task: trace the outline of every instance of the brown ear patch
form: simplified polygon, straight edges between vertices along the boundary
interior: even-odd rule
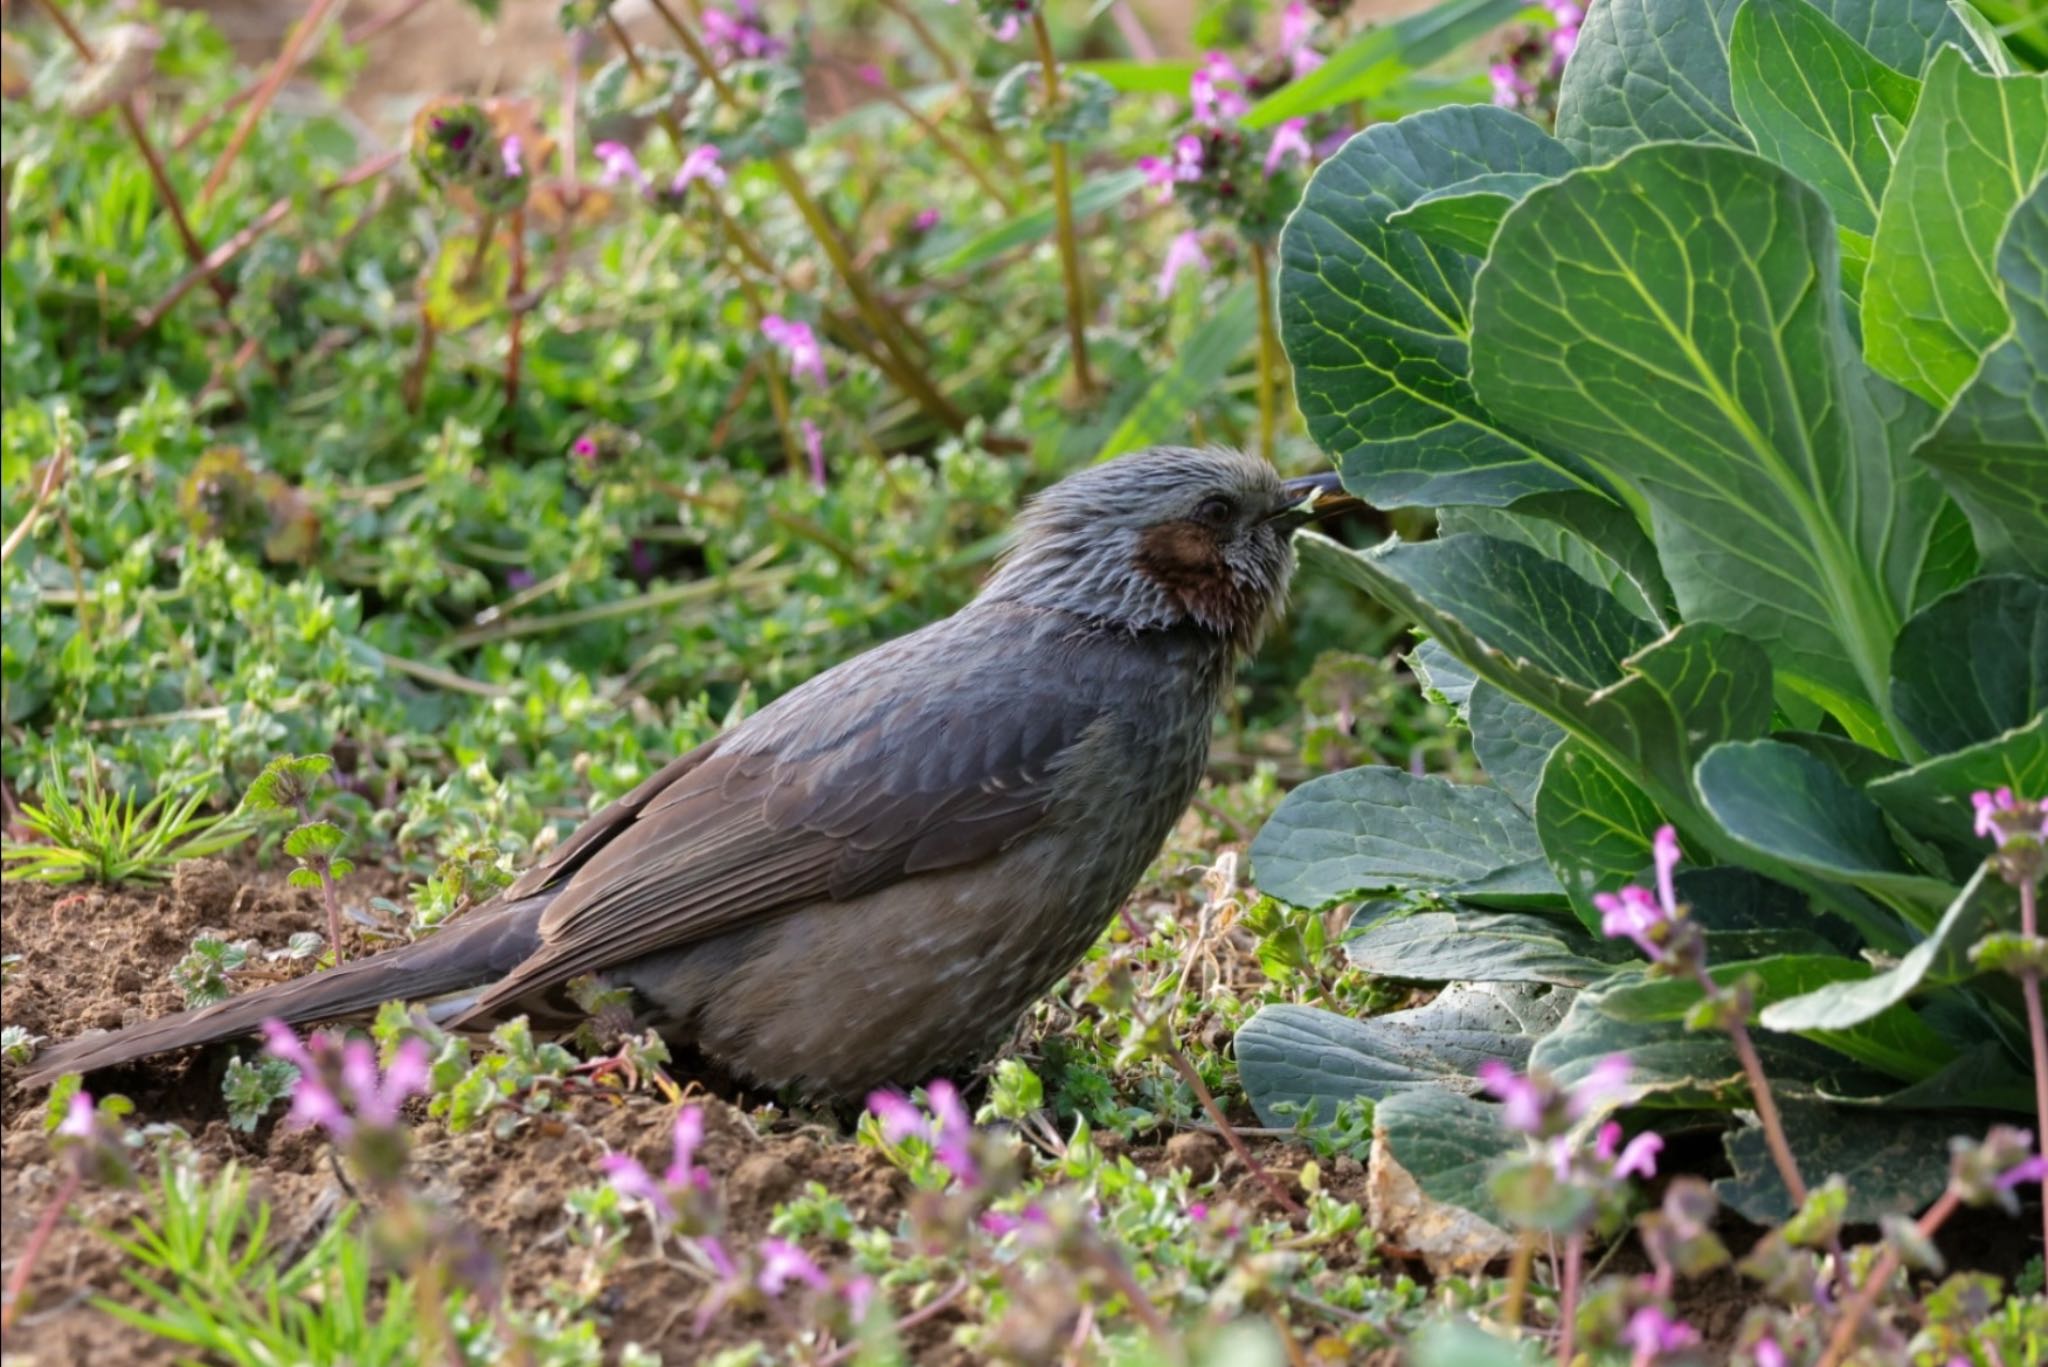
[[[1235,636],[1257,616],[1256,606],[1247,602],[1227,562],[1214,529],[1189,519],[1155,525],[1141,534],[1135,558],[1136,568],[1172,596],[1191,617],[1211,628]]]

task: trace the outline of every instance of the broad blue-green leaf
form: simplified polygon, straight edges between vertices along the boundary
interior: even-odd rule
[[[1843,1217],[1851,1223],[1874,1224],[1885,1215],[1917,1213],[1941,1194],[1949,1175],[1948,1139],[1969,1129],[1963,1121],[1936,1116],[1869,1111],[1793,1099],[1779,1106],[1786,1135],[1808,1187],[1818,1186],[1835,1174],[1847,1179],[1850,1200]],[[1788,1218],[1796,1209],[1770,1156],[1762,1128],[1749,1126],[1729,1132],[1723,1139],[1733,1176],[1715,1181],[1715,1191],[1725,1203],[1755,1224],[1774,1225]]]
[[[1759,152],[1793,172],[1821,193],[1841,227],[1866,236],[1875,232],[1892,159],[1879,132],[1878,116],[1909,122],[1918,96],[1918,82],[1885,66],[1805,0],[1746,0],[1736,14],[1729,49],[1734,107]]]
[[[1490,251],[1492,238],[1507,210],[1531,189],[1548,182],[1550,176],[1526,172],[1501,172],[1484,174],[1431,191],[1389,217],[1389,226],[1418,234],[1435,242],[1483,259]]]
[[[1407,658],[1410,668],[1416,672],[1423,688],[1462,714],[1468,709],[1470,695],[1478,680],[1469,669],[1438,642],[1424,639]]]
[[[1914,485],[1917,469],[1890,451],[1875,394],[1843,315],[1833,223],[1818,195],[1772,162],[1732,149],[1659,143],[1534,191],[1505,219],[1476,292],[1472,377],[1488,412],[1557,445],[1571,448],[1648,504],[1664,569],[1688,623],[1717,623],[1762,645],[1779,673],[1852,715],[1882,706],[1890,646],[1914,587],[1942,503]]]
[[[1546,760],[1564,737],[1562,729],[1541,714],[1519,702],[1493,684],[1481,681],[1472,690],[1468,719],[1474,752],[1487,776],[1525,811],[1532,811],[1536,790]]]
[[[1575,486],[1567,458],[1497,426],[1476,402],[1468,378],[1469,303],[1476,258],[1388,225],[1387,217],[1437,187],[1485,173],[1522,172],[1554,177],[1573,166],[1563,148],[1526,118],[1491,106],[1441,108],[1365,129],[1316,171],[1281,237],[1281,336],[1294,372],[1298,403],[1313,438],[1338,461],[1349,489],[1383,507],[1461,503],[1507,503],[1531,493]]]
[[[1728,40],[1741,0],[1605,0],[1590,7],[1559,92],[1557,134],[1587,163],[1608,160],[1646,141],[1675,140],[1750,146],[1731,101]],[[1898,72],[1916,76],[1941,44],[1963,41],[1963,30],[1942,0],[1821,0],[1814,5],[1858,44]]]
[[[1393,88],[1412,71],[1443,59],[1465,44],[1514,17],[1524,6],[1524,0],[1444,0],[1431,8],[1390,23],[1365,29],[1328,55],[1315,71],[1286,85],[1254,106],[1241,121],[1246,127],[1261,128],[1358,100],[1371,100]]]
[[[2048,793],[2048,713],[2041,714],[2023,726],[1967,748],[1946,754],[1868,784],[1866,791],[1889,816],[1914,833],[1944,844],[1948,848],[1982,853],[1983,847],[1973,835],[1974,817],[1969,796],[1976,791],[2012,787],[2016,793],[2032,796]]]
[[[1597,933],[1602,920],[1591,899],[1596,893],[1614,891],[1634,880],[1650,861],[1650,842],[1663,817],[1639,788],[1602,756],[1574,737],[1555,748],[1544,768],[1533,812],[1544,854],[1582,923]]]
[[[1601,1012],[1585,992],[1579,993],[1560,1024],[1538,1041],[1529,1056],[1530,1068],[1540,1068],[1566,1087],[1577,1085],[1606,1058],[1625,1053],[1633,1068],[1627,1094],[1632,1101],[1679,1107],[1723,1107],[1739,1101],[1748,1091],[1742,1065],[1724,1034],[1716,1031],[1689,1031],[1678,1022],[1621,1022]],[[1864,1070],[1817,1045],[1791,1035],[1755,1031],[1754,1044],[1775,1090],[1809,1091],[1819,1082],[1867,1078]]]
[[[1872,1018],[1842,1030],[1805,1031],[1806,1037],[1887,1075],[1910,1083],[1928,1078],[1956,1056],[1956,1050],[1903,1003],[1897,1003]],[[1757,1007],[1800,996],[1831,984],[1865,980],[1875,973],[1868,961],[1835,955],[1781,954],[1753,960],[1712,963],[1711,977],[1725,988],[1744,982],[1751,983]],[[1601,1011],[1623,1021],[1682,1021],[1703,997],[1701,986],[1693,979],[1631,975],[1601,985],[1595,1002]]]
[[[1342,946],[1352,965],[1377,976],[1432,982],[1527,982],[1578,988],[1607,977],[1633,957],[1626,948],[1592,937],[1556,918],[1521,913],[1502,913],[1461,906],[1448,910],[1377,916],[1361,928],[1357,917]]]
[[[1583,491],[1571,490],[1529,496],[1506,508],[1469,506],[1440,509],[1438,530],[1444,536],[1473,532],[1521,542],[1570,567],[1589,582],[1610,592],[1633,614],[1665,630],[1677,623],[1675,605],[1653,544],[1631,512],[1609,498]]]
[[[1314,779],[1291,791],[1256,837],[1250,851],[1254,879],[1262,892],[1302,908],[1320,907],[1359,893],[1418,889],[1468,893],[1491,875],[1540,865],[1541,850],[1528,817],[1504,793],[1490,787],[1455,784],[1435,776],[1418,777],[1387,766],[1366,766]],[[1542,874],[1534,899],[1555,901],[1560,894],[1554,882]],[[1531,901],[1526,892],[1505,898],[1511,904]]]
[[[1862,304],[1866,354],[1872,366],[1933,404],[1943,408],[1973,376],[1984,353],[2003,338],[2011,324],[1993,261],[2012,211],[2048,169],[2048,74],[1996,77],[1974,72],[1960,50],[1945,50],[1930,65],[1920,101],[1900,150],[1878,221]]]
[[[1281,1005],[1264,1007],[1237,1032],[1234,1047],[1242,1083],[1263,1124],[1288,1126],[1296,1115],[1311,1114],[1317,1123],[1330,1123],[1340,1103],[1362,1097],[1376,1100],[1409,1087],[1450,1085],[1469,1090],[1480,1064],[1496,1057],[1517,1065],[1527,1060],[1533,1040],[1554,1026],[1572,994],[1560,989],[1514,984],[1449,986],[1427,1005],[1362,1020],[1310,1007]]]
[[[1096,455],[1099,460],[1164,442],[1184,434],[1189,416],[1245,354],[1257,332],[1257,289],[1251,282],[1243,282],[1218,301],[1208,319],[1179,349],[1171,364],[1158,374]]]
[[[1375,1108],[1374,1127],[1396,1162],[1413,1177],[1424,1195],[1495,1222],[1501,1220],[1489,1188],[1492,1171],[1504,1157],[1523,1152],[1527,1141],[1519,1133],[1506,1129],[1499,1120],[1500,1107],[1440,1087],[1418,1087],[1390,1095]],[[1488,1359],[1465,1351],[1433,1360],[1442,1367],[1492,1367]]]
[[[1716,627],[1687,624],[1661,639],[1615,600],[1564,566],[1525,545],[1483,536],[1455,536],[1417,545],[1390,543],[1360,555],[1306,533],[1297,539],[1305,565],[1352,581],[1425,629],[1476,673],[1554,721],[1636,779],[1670,817],[1695,810],[1690,770],[1701,749],[1715,741],[1762,734],[1771,716],[1771,669],[1756,645]]]
[[[1416,1334],[1409,1359],[1413,1367],[1535,1367],[1543,1361],[1540,1347],[1532,1340],[1515,1341],[1490,1333],[1470,1320],[1437,1320],[1423,1326]],[[1422,1116],[1409,1128],[1420,1144],[1433,1125],[1439,1127],[1447,1138],[1462,1137],[1466,1130],[1448,1117]],[[1468,1141],[1457,1160],[1463,1171],[1485,1168],[1475,1161],[1485,1150]],[[1431,1192],[1426,1184],[1423,1189],[1440,1201],[1452,1199]],[[1458,1178],[1454,1190],[1465,1188],[1465,1178]],[[1470,1210],[1475,1209],[1461,1201],[1452,1202]],[[1497,1152],[1512,1151],[1505,1145],[1499,1145]],[[1520,1139],[1510,1136],[1510,1143],[1519,1144]],[[1496,1122],[1493,1129],[1505,1135]]]
[[[1917,613],[1903,628],[1893,658],[1892,702],[1896,716],[1930,754],[1940,755],[1986,741],[2024,725],[2048,708],[2048,581],[2008,575],[1983,577]]]
[[[1879,807],[1822,760],[1796,746],[1768,739],[1718,744],[1701,759],[1694,775],[1700,797],[1722,832],[1747,850],[1817,877],[1849,882],[1869,890],[1936,904],[1947,895],[1947,885],[1911,869],[1887,832]]]
[[[2013,329],[1986,353],[1977,372],[1915,454],[1937,470],[1970,511],[1987,564],[2003,557],[2038,574],[2048,575],[2048,178],[2041,180],[2014,210],[1996,260]]]
[[[1917,992],[1967,979],[1976,973],[1968,958],[1968,949],[2013,904],[2013,892],[1987,868],[1981,868],[1950,905],[1933,931],[1893,966],[1866,979],[1832,984],[1770,1005],[1760,1014],[1761,1023],[1771,1031],[1845,1030],[1872,1019]]]

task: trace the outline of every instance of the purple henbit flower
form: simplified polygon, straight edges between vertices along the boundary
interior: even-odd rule
[[[681,195],[692,182],[701,181],[713,189],[727,185],[728,177],[721,164],[719,149],[713,145],[707,144],[693,149],[685,156],[669,188],[671,194]]]
[[[671,1161],[658,1182],[636,1158],[618,1151],[605,1154],[598,1165],[621,1196],[646,1202],[659,1229],[676,1223],[680,1214],[678,1198],[712,1191],[714,1184],[711,1175],[694,1164],[694,1154],[704,1141],[705,1123],[701,1107],[689,1106],[678,1111],[673,1124]]]
[[[1583,7],[1568,0],[1545,0],[1545,8],[1550,12],[1556,25],[1550,37],[1550,44],[1554,60],[1553,76],[1561,76],[1564,64],[1575,49],[1584,15]]]
[[[786,48],[782,41],[767,32],[758,5],[752,0],[737,0],[732,12],[713,7],[704,7],[701,22],[707,42],[722,64],[738,60],[761,60],[779,55]]]
[[[593,467],[597,464],[600,453],[599,441],[592,435],[586,434],[577,438],[570,447],[572,458],[586,467]]]
[[[812,483],[817,490],[822,491],[828,487],[822,433],[817,424],[809,418],[804,418],[799,424],[803,443],[807,456]]]
[[[1278,170],[1287,156],[1292,155],[1305,162],[1311,158],[1312,150],[1305,133],[1306,121],[1303,117],[1285,121],[1275,128],[1263,164],[1264,175],[1270,177]]]
[[[1611,1175],[1618,1179],[1636,1175],[1646,1179],[1655,1177],[1656,1159],[1665,1144],[1661,1136],[1647,1131],[1634,1137],[1624,1147],[1620,1142],[1623,1127],[1617,1122],[1608,1120],[1597,1132],[1594,1153],[1601,1161],[1611,1165]]]
[[[601,166],[600,185],[611,186],[625,182],[643,190],[650,184],[650,178],[630,149],[617,142],[606,141],[595,144],[593,151]]]
[[[1246,78],[1229,57],[1219,52],[1209,52],[1193,73],[1190,83],[1190,100],[1197,123],[1213,126],[1223,121],[1239,119],[1250,107],[1245,93]]]
[[[1550,1115],[1559,1098],[1556,1092],[1545,1080],[1516,1073],[1510,1065],[1498,1060],[1489,1060],[1481,1064],[1477,1076],[1483,1089],[1504,1103],[1502,1121],[1507,1127],[1533,1135],[1542,1134],[1551,1127]]]
[[[764,1294],[778,1297],[792,1281],[800,1282],[814,1290],[830,1290],[830,1279],[803,1250],[790,1242],[777,1238],[768,1238],[761,1242],[762,1265],[756,1279],[756,1285]]]
[[[72,1095],[67,1105],[65,1118],[59,1125],[55,1133],[60,1136],[73,1139],[88,1140],[96,1136],[98,1123],[96,1106],[90,1094],[81,1089]]]
[[[980,1171],[972,1150],[974,1129],[956,1086],[945,1079],[936,1079],[927,1085],[926,1092],[929,1116],[899,1094],[879,1089],[869,1095],[867,1108],[878,1117],[885,1142],[895,1144],[914,1136],[930,1144],[934,1157],[961,1184],[972,1187],[980,1182]]]
[[[1495,105],[1513,109],[1535,95],[1534,87],[1521,73],[1515,63],[1501,62],[1490,66],[1489,73],[1492,89],[1492,101]]]
[[[1666,1356],[1697,1345],[1701,1342],[1698,1332],[1685,1323],[1671,1318],[1658,1306],[1645,1306],[1634,1312],[1623,1334],[1633,1351],[1632,1367],[1652,1367]]]
[[[1751,1348],[1751,1356],[1755,1367],[1788,1367],[1788,1360],[1783,1349],[1772,1336],[1766,1335]]]
[[[914,229],[920,233],[928,233],[938,225],[941,219],[940,211],[934,208],[926,208],[918,212],[913,221]]]
[[[337,1040],[332,1034],[320,1033],[303,1042],[287,1023],[273,1018],[263,1023],[267,1052],[299,1069],[286,1127],[319,1126],[339,1142],[351,1139],[359,1128],[373,1132],[390,1132],[397,1128],[400,1109],[407,1099],[426,1090],[429,1071],[429,1050],[424,1040],[410,1036],[398,1046],[388,1067],[379,1070],[374,1046],[366,1039]]]
[[[1280,31],[1281,45],[1292,75],[1297,79],[1323,65],[1324,57],[1309,44],[1319,20],[1302,0],[1290,0],[1282,15]]]
[[[1191,229],[1177,235],[1170,243],[1158,277],[1158,294],[1162,299],[1170,296],[1181,273],[1188,269],[1207,271],[1210,264],[1202,248],[1198,231]]]
[[[866,1106],[878,1119],[884,1140],[891,1144],[897,1144],[910,1137],[927,1137],[929,1131],[928,1120],[918,1108],[900,1093],[882,1090],[871,1092]]]
[[[787,355],[792,376],[798,379],[811,378],[822,387],[828,382],[822,349],[811,327],[805,323],[770,314],[761,319],[761,332]]]
[[[512,178],[524,177],[525,171],[522,160],[522,141],[517,134],[507,134],[501,142],[501,158],[505,175]]]
[[[2048,797],[2036,800],[2017,799],[2011,786],[2003,786],[1995,790],[1973,792],[1971,800],[1975,813],[1974,829],[1977,836],[2003,845],[2018,840],[2048,840]]]

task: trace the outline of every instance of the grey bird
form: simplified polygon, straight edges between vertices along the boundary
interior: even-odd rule
[[[272,1016],[295,1024],[356,1019],[390,999],[424,1003],[451,1028],[482,1027],[524,1012],[543,1025],[580,1021],[566,986],[587,974],[629,990],[637,1021],[746,1081],[837,1101],[975,1066],[1003,1044],[1021,1012],[1076,964],[1137,882],[1195,792],[1205,768],[1213,717],[1235,670],[1282,607],[1293,564],[1291,532],[1312,518],[1353,503],[1327,474],[1284,484],[1264,461],[1231,451],[1155,448],[1086,469],[1045,490],[1022,512],[1008,553],[973,601],[953,615],[831,669],[672,763],[590,819],[495,900],[418,943],[200,1009],[63,1043],[39,1058],[29,1083],[248,1034]]]

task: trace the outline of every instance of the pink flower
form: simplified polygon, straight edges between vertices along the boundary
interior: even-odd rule
[[[1510,1128],[1533,1134],[1545,1129],[1550,1097],[1549,1090],[1534,1078],[1519,1074],[1506,1063],[1498,1060],[1488,1060],[1480,1066],[1477,1076],[1484,1089],[1504,1103],[1502,1121]]]
[[[1656,883],[1662,909],[1667,917],[1676,917],[1678,904],[1673,879],[1674,871],[1683,858],[1674,827],[1667,823],[1660,826],[1653,837],[1653,858],[1656,875]]]
[[[1751,1350],[1754,1367],[1788,1367],[1788,1361],[1784,1351],[1773,1338],[1766,1336],[1758,1341]]]
[[[1227,56],[1217,51],[1206,55],[1191,77],[1190,98],[1195,121],[1212,126],[1223,120],[1240,118],[1250,105],[1244,93],[1246,83],[1243,74]]]
[[[1571,1090],[1567,1111],[1573,1119],[1583,1119],[1627,1097],[1632,1067],[1626,1054],[1614,1054],[1605,1057],[1595,1064]]]
[[[1275,128],[1264,160],[1263,171],[1266,176],[1271,177],[1290,154],[1305,162],[1311,158],[1312,150],[1305,134],[1306,119],[1294,118],[1283,122]]]
[[[1170,296],[1181,273],[1190,268],[1206,272],[1209,262],[1202,248],[1198,231],[1191,229],[1177,235],[1170,243],[1158,277],[1157,288],[1161,299]]]
[[[1624,1147],[1620,1145],[1622,1129],[1618,1122],[1608,1121],[1599,1128],[1595,1143],[1595,1155],[1603,1161],[1612,1164],[1611,1173],[1617,1179],[1631,1176],[1654,1177],[1657,1156],[1664,1146],[1663,1138],[1651,1132],[1640,1133]]]
[[[1493,103],[1498,106],[1513,108],[1534,95],[1534,87],[1522,75],[1514,63],[1495,63],[1489,69]]]
[[[298,1068],[300,1076],[292,1092],[292,1105],[284,1123],[288,1127],[320,1126],[338,1140],[347,1140],[360,1124],[374,1131],[394,1128],[404,1101],[426,1089],[430,1063],[426,1043],[416,1037],[405,1040],[395,1052],[390,1067],[379,1071],[374,1045],[360,1038],[339,1042],[331,1034],[318,1034],[303,1042],[285,1021],[265,1020],[266,1051]]]
[[[1546,0],[1545,5],[1557,25],[1550,36],[1550,44],[1554,59],[1554,73],[1561,75],[1564,64],[1575,49],[1584,15],[1582,7],[1568,0]]]
[[[693,1190],[708,1191],[714,1186],[710,1174],[694,1165],[694,1153],[704,1140],[705,1124],[702,1108],[692,1106],[679,1109],[672,1127],[672,1157],[658,1182],[636,1158],[621,1152],[608,1152],[599,1161],[600,1170],[607,1175],[610,1185],[623,1196],[648,1203],[657,1227],[666,1227],[678,1218],[677,1198]]]
[[[1014,14],[1006,14],[992,26],[991,32],[997,41],[1006,43],[1014,39],[1021,30],[1020,20]]]
[[[752,60],[772,57],[784,51],[784,44],[767,32],[757,4],[752,0],[738,0],[732,12],[713,7],[704,7],[701,20],[706,39],[721,62],[743,59]]]
[[[509,134],[501,141],[501,157],[506,176],[515,178],[522,177],[525,173],[522,161],[522,140],[515,134]]]
[[[948,1080],[938,1079],[927,1085],[927,1097],[935,1123],[934,1155],[961,1183],[971,1186],[978,1182],[979,1174],[971,1149],[973,1130],[971,1120],[956,1088]]]
[[[2048,797],[2037,801],[2017,799],[2011,786],[2003,786],[1993,791],[1976,791],[1970,799],[1975,812],[1974,830],[1979,837],[2001,843],[2024,835],[2048,840]]]
[[[1280,31],[1281,47],[1289,62],[1292,75],[1298,79],[1323,64],[1324,57],[1309,44],[1318,21],[1303,0],[1290,0],[1282,15]]]
[[[714,188],[726,185],[728,177],[720,162],[720,152],[716,146],[706,144],[693,149],[685,156],[678,171],[670,184],[670,193],[682,194],[692,182],[701,181]]]
[[[809,377],[822,387],[828,382],[822,349],[813,331],[808,324],[799,321],[787,320],[778,315],[768,315],[762,319],[761,330],[770,341],[787,355],[792,376],[799,379]]]
[[[601,166],[600,183],[607,187],[624,181],[643,189],[650,183],[650,179],[631,150],[617,142],[608,141],[595,144],[593,151]]]
[[[926,208],[918,212],[913,221],[914,228],[921,233],[928,233],[939,224],[941,217],[940,212],[934,208]]]
[[[813,420],[806,418],[800,422],[802,438],[809,464],[811,478],[815,488],[821,491],[827,487],[827,476],[821,430]]]
[[[1672,1319],[1656,1306],[1644,1306],[1632,1316],[1625,1331],[1625,1337],[1633,1349],[1632,1367],[1653,1367],[1660,1357],[1699,1344],[1699,1334],[1683,1322]]]
[[[868,1109],[877,1116],[884,1140],[893,1145],[911,1137],[926,1137],[928,1133],[928,1121],[921,1111],[900,1093],[882,1090],[871,1092],[867,1102]]]
[[[1652,960],[1660,960],[1666,952],[1657,932],[1669,919],[1648,890],[1634,884],[1621,889],[1619,893],[1596,893],[1593,897],[1594,906],[1601,912],[1603,934],[1610,938],[1629,938]]]
[[[65,1117],[56,1130],[57,1135],[78,1139],[91,1139],[95,1135],[97,1127],[97,1115],[94,1101],[90,1094],[81,1089],[73,1093],[67,1105]]]
[[[588,466],[596,462],[599,452],[598,442],[590,435],[579,436],[572,444],[571,449],[572,457]]]
[[[764,1258],[755,1282],[761,1291],[771,1296],[779,1296],[791,1281],[799,1281],[815,1290],[828,1290],[831,1282],[813,1260],[800,1247],[779,1238],[767,1238],[758,1246]]]

